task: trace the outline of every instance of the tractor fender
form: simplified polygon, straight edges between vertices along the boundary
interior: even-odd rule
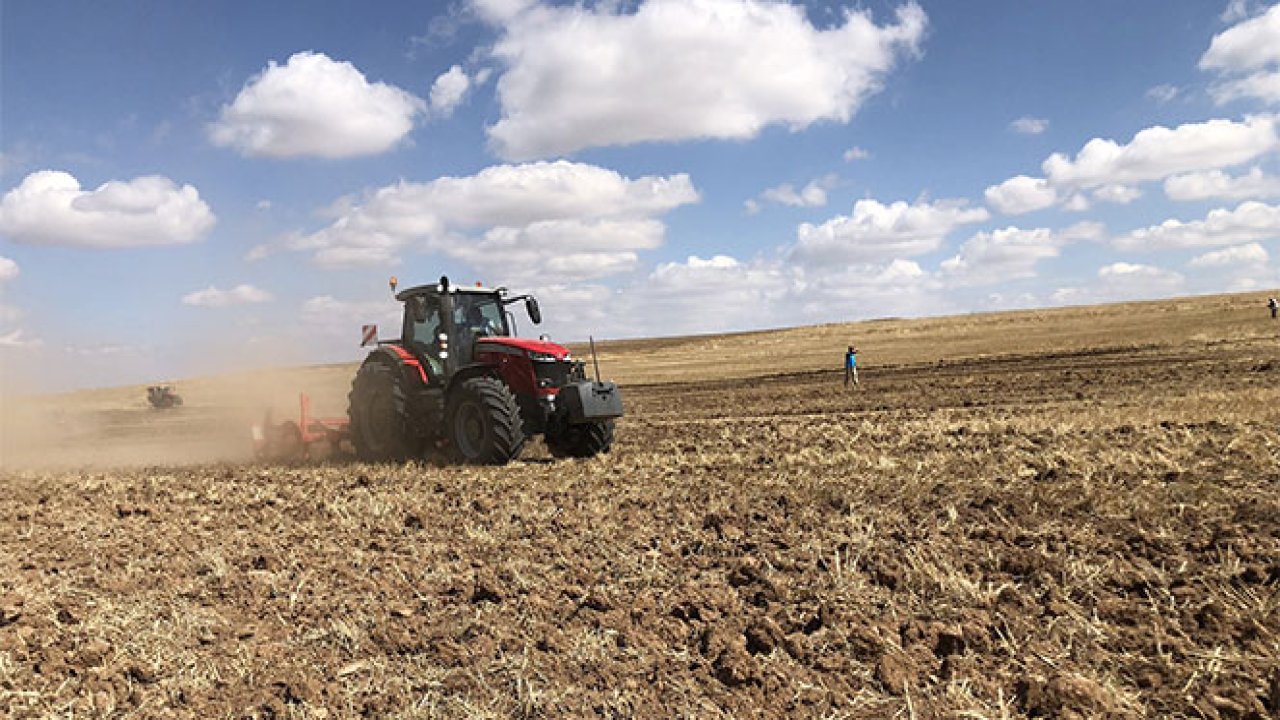
[[[430,383],[426,369],[418,359],[410,352],[400,345],[388,343],[379,346],[366,357],[364,364],[379,362],[394,368],[399,368],[409,382],[414,386],[425,386]]]

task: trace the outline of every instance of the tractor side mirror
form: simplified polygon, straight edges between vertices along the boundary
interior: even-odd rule
[[[427,308],[425,296],[416,296],[410,299],[410,308],[414,322],[420,324],[425,322],[427,318]]]
[[[536,298],[530,297],[527,298],[525,303],[527,312],[531,320],[535,324],[540,324],[542,319],[539,305]]]

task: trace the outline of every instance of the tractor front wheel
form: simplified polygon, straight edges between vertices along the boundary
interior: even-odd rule
[[[409,418],[407,396],[400,371],[380,362],[366,362],[357,373],[349,397],[350,436],[358,458],[367,462],[401,462],[422,455],[422,441],[413,431]]]
[[[506,464],[520,455],[526,440],[519,408],[515,397],[504,383],[495,378],[482,376],[465,379],[451,394],[446,407],[446,424],[455,458],[464,463],[499,465]]]
[[[603,422],[576,424],[563,423],[546,434],[545,439],[549,451],[556,457],[588,458],[607,451],[611,448],[614,437],[614,420],[608,420]]]

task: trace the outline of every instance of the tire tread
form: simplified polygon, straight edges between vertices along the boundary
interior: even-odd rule
[[[453,419],[458,406],[470,396],[480,403],[489,424],[491,441],[476,457],[465,457],[455,440],[453,447],[455,456],[459,461],[478,464],[503,465],[517,458],[521,453],[527,440],[518,402],[507,386],[498,379],[486,375],[465,379],[450,398],[446,424],[453,433]]]

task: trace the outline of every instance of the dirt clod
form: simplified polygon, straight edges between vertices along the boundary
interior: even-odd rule
[[[875,676],[885,690],[894,695],[903,695],[915,681],[916,671],[914,664],[910,658],[903,653],[894,651],[887,653],[880,658],[875,667]]]
[[[505,598],[506,594],[505,589],[495,574],[486,572],[476,574],[473,590],[470,597],[472,603],[501,603]]]
[[[1024,711],[1034,717],[1056,717],[1091,718],[1114,713],[1116,709],[1113,695],[1096,681],[1077,675],[1058,673],[1048,678],[1038,675],[1029,675],[1018,683],[1017,690],[1020,704]]]

